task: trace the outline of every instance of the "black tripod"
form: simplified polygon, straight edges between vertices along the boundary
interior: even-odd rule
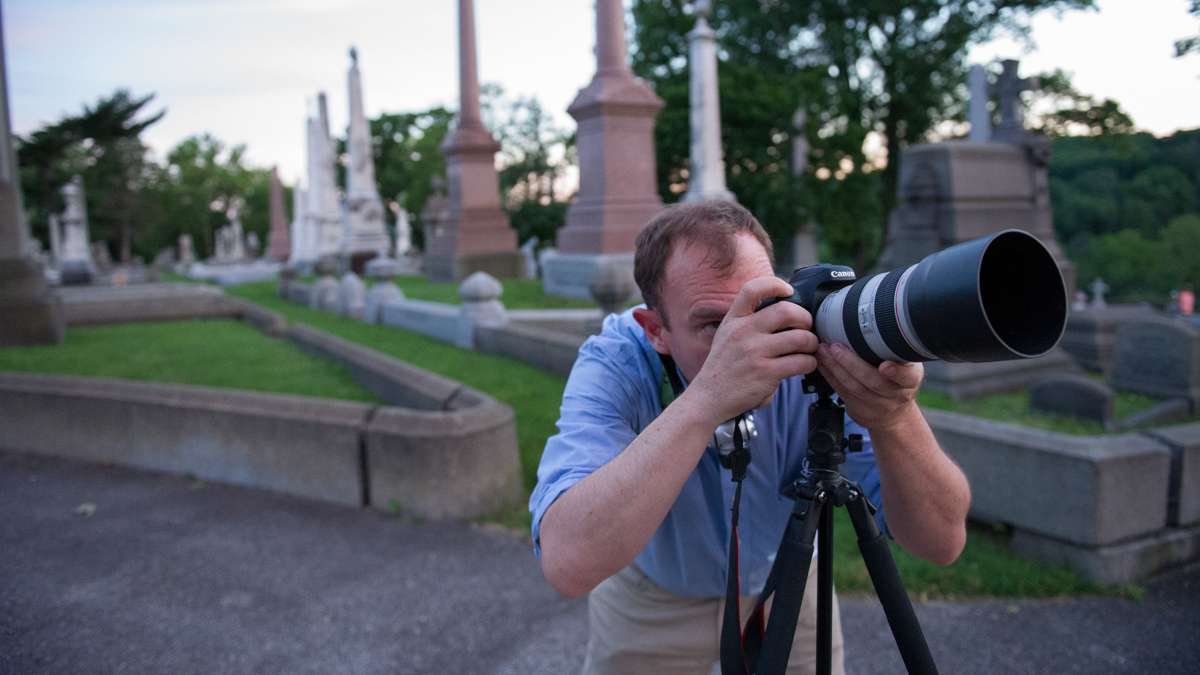
[[[808,473],[804,479],[795,481],[786,493],[795,503],[780,548],[751,621],[757,620],[761,631],[762,608],[767,598],[774,592],[774,604],[764,632],[755,637],[752,625],[741,636],[740,654],[732,654],[739,637],[730,638],[729,613],[722,631],[722,664],[725,675],[730,675],[734,663],[742,664],[735,672],[759,675],[782,675],[786,669],[814,550],[813,541],[818,536],[817,675],[828,675],[831,670],[832,648],[832,625],[833,506],[846,507],[858,538],[860,551],[908,672],[934,675],[937,670],[889,549],[886,536],[880,532],[872,515],[875,510],[859,486],[846,478],[837,470],[846,458],[846,453],[861,450],[862,436],[844,437],[845,406],[832,398],[833,390],[822,376],[814,372],[803,379],[805,392],[819,394],[809,409]],[[739,630],[737,617],[732,630]]]

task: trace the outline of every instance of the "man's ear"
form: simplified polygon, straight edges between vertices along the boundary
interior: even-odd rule
[[[633,317],[643,329],[650,343],[659,354],[670,356],[670,350],[663,335],[665,328],[661,315],[655,309],[645,308],[638,308],[633,311]]]

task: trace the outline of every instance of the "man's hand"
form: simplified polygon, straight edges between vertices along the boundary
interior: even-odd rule
[[[874,368],[843,344],[821,344],[817,353],[820,371],[838,394],[853,419],[873,432],[880,432],[903,422],[905,417],[916,409],[915,396],[923,378],[924,371],[921,363],[905,364],[887,361]]]
[[[811,372],[817,368],[815,353],[818,342],[816,335],[811,332],[812,318],[807,310],[791,302],[778,302],[756,313],[755,308],[766,299],[792,295],[793,289],[787,282],[775,277],[758,277],[746,283],[735,298],[714,336],[711,348],[701,369],[687,390],[704,396],[717,418],[716,424],[759,406],[770,400],[782,379]]]

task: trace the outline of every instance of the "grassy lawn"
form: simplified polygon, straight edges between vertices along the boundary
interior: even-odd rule
[[[261,282],[230,287],[226,291],[283,314],[291,322],[304,323],[351,341],[359,343],[485,392],[511,406],[515,410],[524,481],[528,491],[536,482],[536,470],[546,439],[554,433],[565,379],[513,360],[462,349],[418,334],[391,327],[372,325],[305,307],[277,298],[275,282]],[[522,522],[519,510],[505,516],[504,522]]]
[[[69,328],[63,345],[0,348],[0,371],[17,371],[104,377],[198,385],[342,399],[375,403],[380,401],[355,382],[346,368],[337,363],[311,356],[289,343],[267,337],[251,326],[235,320],[197,320]]]
[[[1006,422],[1052,431],[1076,435],[1098,435],[1107,433],[1099,423],[1067,417],[1031,412],[1029,408],[1030,396],[1028,390],[1024,391],[996,394],[969,401],[955,401],[944,393],[924,389],[919,394],[918,401],[922,407],[961,413],[997,421]],[[1158,401],[1145,396],[1124,392],[1117,392],[1114,399],[1114,417],[1119,420],[1154,405]]]

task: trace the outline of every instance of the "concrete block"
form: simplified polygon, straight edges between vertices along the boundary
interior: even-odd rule
[[[560,333],[511,324],[507,326],[475,326],[475,346],[478,351],[517,359],[549,372],[565,376],[569,374],[582,344],[586,341],[586,336]]]
[[[1171,524],[1184,526],[1200,523],[1200,422],[1176,426],[1156,428],[1146,433],[1169,446],[1172,455],[1169,518]]]
[[[424,518],[471,518],[516,504],[522,497],[520,462],[514,415],[511,409],[477,392],[469,392],[459,402],[465,406],[448,412],[415,411],[389,407],[378,410],[367,426],[366,441],[370,504],[381,510],[394,510]]]
[[[392,302],[383,306],[380,311],[380,323],[412,331],[468,349],[472,344],[472,326],[468,319],[463,315],[460,307],[441,303],[405,299]]]
[[[230,302],[242,320],[252,324],[262,332],[271,336],[280,336],[286,331],[287,321],[282,315],[245,300],[230,298]]]
[[[218,289],[202,285],[165,283],[110,287],[73,287],[61,291],[65,319],[68,325],[90,325],[113,324],[143,321],[162,321],[201,318],[236,317],[239,312],[231,300]]]
[[[0,373],[0,448],[120,464],[173,473],[189,473],[208,480],[266,489],[347,505],[362,504],[359,430],[371,407],[357,403],[201,387],[60,376]]]
[[[1107,546],[1086,547],[1020,530],[1015,531],[1010,548],[1020,555],[1073,569],[1092,581],[1108,584],[1128,583],[1140,580],[1162,571],[1200,557],[1200,525],[1187,528],[1171,528],[1135,539]]]
[[[936,410],[924,412],[942,447],[961,467],[972,485],[972,517],[1007,523],[1021,529],[1085,546],[1106,545],[1152,533],[1166,526],[1171,452],[1162,442],[1134,433],[1103,436],[1072,436]]]

